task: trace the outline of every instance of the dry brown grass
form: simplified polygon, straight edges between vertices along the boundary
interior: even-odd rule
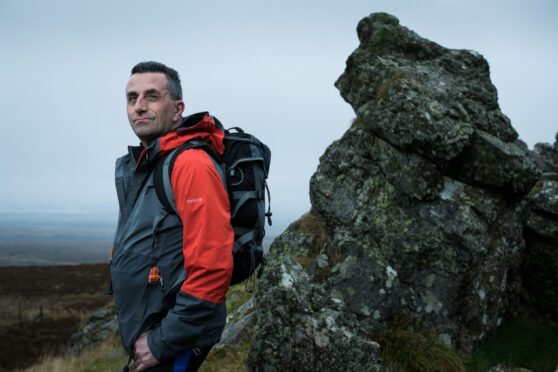
[[[249,370],[247,366],[248,356],[250,348],[250,341],[246,341],[234,347],[227,347],[217,350],[212,350],[207,359],[200,368],[200,372],[221,372],[225,371],[230,372],[248,372]]]
[[[81,371],[85,372],[118,371],[127,363],[128,357],[121,348],[120,341],[115,334],[106,341],[94,347],[84,350],[78,357],[69,355],[65,356],[51,356],[43,357],[39,363],[22,371],[29,372],[42,372],[46,371],[59,372],[66,372]]]
[[[382,357],[385,365],[390,371],[397,372],[417,371],[432,372],[466,372],[464,357],[438,340],[431,334],[427,332],[414,332],[397,328],[387,330],[382,343]]]
[[[392,86],[399,80],[403,78],[403,74],[401,73],[396,73],[384,80],[382,84],[378,89],[376,95],[376,101],[385,101],[389,97],[389,93]]]
[[[327,230],[325,224],[321,218],[321,217],[317,215],[310,211],[302,216],[297,222],[294,231],[314,236],[314,240],[311,249],[308,253],[308,257],[316,257],[320,252],[323,248],[328,240]]]
[[[111,297],[103,295],[102,291],[108,280],[108,264],[93,265],[34,267],[0,267],[0,275],[4,280],[0,281],[0,370],[4,369],[25,368],[35,363],[45,355],[51,355],[59,353],[66,349],[69,338],[82,325],[92,312],[112,301]]]
[[[367,124],[361,119],[357,117],[352,121],[351,128],[358,129],[367,129]]]

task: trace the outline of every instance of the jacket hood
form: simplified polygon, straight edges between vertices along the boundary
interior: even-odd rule
[[[151,162],[187,142],[194,139],[207,142],[221,156],[224,151],[223,139],[225,133],[222,125],[219,120],[212,116],[207,112],[200,112],[183,118],[180,126],[164,135],[156,140],[149,147],[129,147],[129,152],[138,168],[142,162]]]
[[[222,155],[224,151],[223,139],[224,137],[224,129],[219,121],[207,112],[201,112],[183,118],[182,123],[178,128],[170,132],[158,139],[159,144],[159,156],[163,155],[168,152],[178,147],[186,142],[194,139],[208,142],[217,153]]]

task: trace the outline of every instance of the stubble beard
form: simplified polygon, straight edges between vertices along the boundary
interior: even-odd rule
[[[138,123],[132,122],[131,123],[132,128],[135,134],[140,140],[144,145],[151,144],[154,140],[163,135],[157,125],[157,122],[150,118],[147,122],[142,122]]]

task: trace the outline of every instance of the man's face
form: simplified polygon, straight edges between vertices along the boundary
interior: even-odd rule
[[[132,75],[126,87],[127,113],[130,124],[133,130],[144,146],[148,146],[154,140],[180,125],[182,113],[184,109],[184,103],[180,100],[173,100],[167,87],[167,77],[162,73],[140,73]]]

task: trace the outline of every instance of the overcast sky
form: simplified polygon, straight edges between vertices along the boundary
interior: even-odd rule
[[[358,45],[356,26],[359,20],[373,12],[386,11],[398,17],[403,25],[446,47],[477,50],[489,61],[493,83],[498,89],[501,107],[523,139],[531,147],[538,142],[553,142],[557,127],[555,118],[558,50],[558,4],[555,0],[535,1],[426,0],[416,1],[315,0],[125,1],[0,0],[0,107],[3,138],[0,148],[0,210],[67,210],[116,215],[116,200],[113,183],[114,159],[126,151],[126,145],[138,143],[129,127],[125,113],[124,89],[132,66],[142,60],[157,60],[177,69],[182,78],[187,113],[208,110],[228,126],[240,126],[261,138],[272,150],[271,176],[272,210],[280,227],[309,209],[308,182],[327,146],[345,132],[354,116],[352,109],[340,96],[332,84],[344,70],[346,58]]]

